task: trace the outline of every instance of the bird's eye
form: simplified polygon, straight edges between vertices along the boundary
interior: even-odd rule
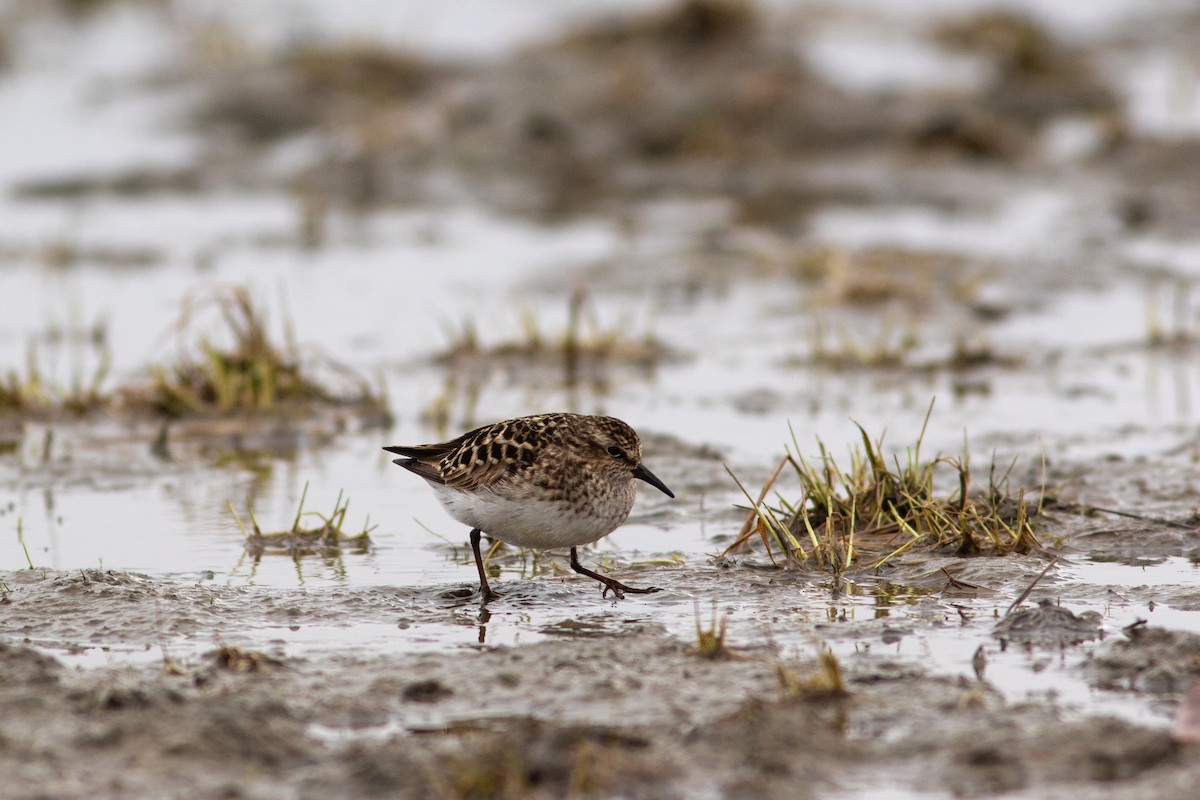
[[[611,446],[607,448],[608,454],[614,457],[620,458],[624,457],[624,453],[619,447],[615,446]]]

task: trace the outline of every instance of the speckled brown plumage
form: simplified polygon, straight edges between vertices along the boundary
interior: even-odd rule
[[[645,480],[673,498],[671,491],[641,463],[641,442],[632,427],[614,417],[551,413],[513,419],[478,428],[447,442],[415,446],[392,446],[383,449],[406,457],[394,462],[427,480],[452,517],[472,527],[472,538],[485,599],[495,596],[488,587],[477,545],[480,531],[514,545],[534,547],[571,547],[572,568],[601,582],[620,597],[624,591],[642,592],[578,566],[576,547],[604,537],[623,522],[633,505],[635,479]]]

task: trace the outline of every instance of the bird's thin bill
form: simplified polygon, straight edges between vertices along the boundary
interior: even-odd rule
[[[673,493],[662,481],[643,465],[640,465],[632,471],[635,477],[648,483],[672,498],[676,497]]]

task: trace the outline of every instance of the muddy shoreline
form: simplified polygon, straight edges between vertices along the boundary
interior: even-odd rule
[[[1196,521],[1187,489],[1199,473],[1189,451],[1177,449],[1152,458],[1050,462],[1043,470],[1056,491],[1037,519],[1037,536],[1048,550],[992,556],[913,550],[874,570],[852,569],[838,575],[786,566],[760,550],[667,564],[606,558],[614,574],[664,587],[662,594],[615,602],[543,557],[529,571],[499,554],[501,599],[483,608],[466,561],[449,581],[303,588],[239,585],[212,573],[163,577],[106,569],[29,569],[0,573],[0,705],[6,713],[0,752],[12,797],[648,797],[1024,796],[1068,798],[1171,796],[1200,777],[1192,732],[1176,722],[1200,676],[1200,635],[1175,628],[1200,606],[1194,583]],[[650,435],[664,473],[697,503],[721,467],[710,451]],[[722,510],[719,541],[728,544],[742,514]],[[710,636],[724,624],[725,640],[713,648]]]
[[[1165,723],[1139,724],[1047,697],[1015,702],[988,680],[988,660],[947,672],[945,666],[891,651],[896,641],[948,625],[995,629],[986,601],[928,596],[900,628],[885,619],[830,621],[810,628],[808,647],[781,645],[782,622],[755,633],[748,616],[736,616],[727,654],[702,658],[692,642],[651,623],[591,627],[568,615],[544,641],[516,646],[460,646],[444,652],[385,653],[334,642],[302,649],[287,645],[278,634],[335,617],[340,625],[387,624],[398,633],[448,612],[429,608],[429,592],[384,588],[350,591],[265,592],[189,586],[118,572],[25,572],[4,574],[0,691],[6,719],[1,753],[10,797],[178,796],[203,797],[560,797],[566,793],[634,797],[821,797],[889,790],[963,797],[1032,790],[1045,797],[1166,797],[1200,777],[1194,748],[1178,743]],[[1103,636],[1098,624],[1088,644],[1026,638],[1007,629],[1008,646],[1062,663],[1106,690],[1172,701],[1200,676],[1200,637],[1144,626]],[[815,654],[841,637],[854,640],[854,652],[837,658],[845,695],[831,689]],[[492,606],[552,601],[541,579]],[[97,648],[111,652],[109,666],[71,668],[72,659]],[[601,617],[615,613],[580,584],[571,587]],[[742,582],[749,574],[735,567],[716,580]],[[475,602],[458,610],[482,626]],[[758,592],[779,594],[779,579]]]

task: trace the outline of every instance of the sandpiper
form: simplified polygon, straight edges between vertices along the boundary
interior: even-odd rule
[[[672,491],[642,464],[641,440],[630,426],[617,418],[566,413],[550,413],[512,419],[481,427],[442,443],[416,446],[389,446],[382,449],[404,456],[393,461],[426,480],[451,517],[471,527],[470,536],[484,602],[498,597],[488,584],[480,549],[481,533],[512,545],[539,549],[569,547],[571,569],[604,584],[603,597],[611,590],[620,599],[626,592],[653,593],[658,588],[634,588],[581,566],[576,547],[599,540],[625,521],[634,503],[634,479],[642,479],[674,499]]]

